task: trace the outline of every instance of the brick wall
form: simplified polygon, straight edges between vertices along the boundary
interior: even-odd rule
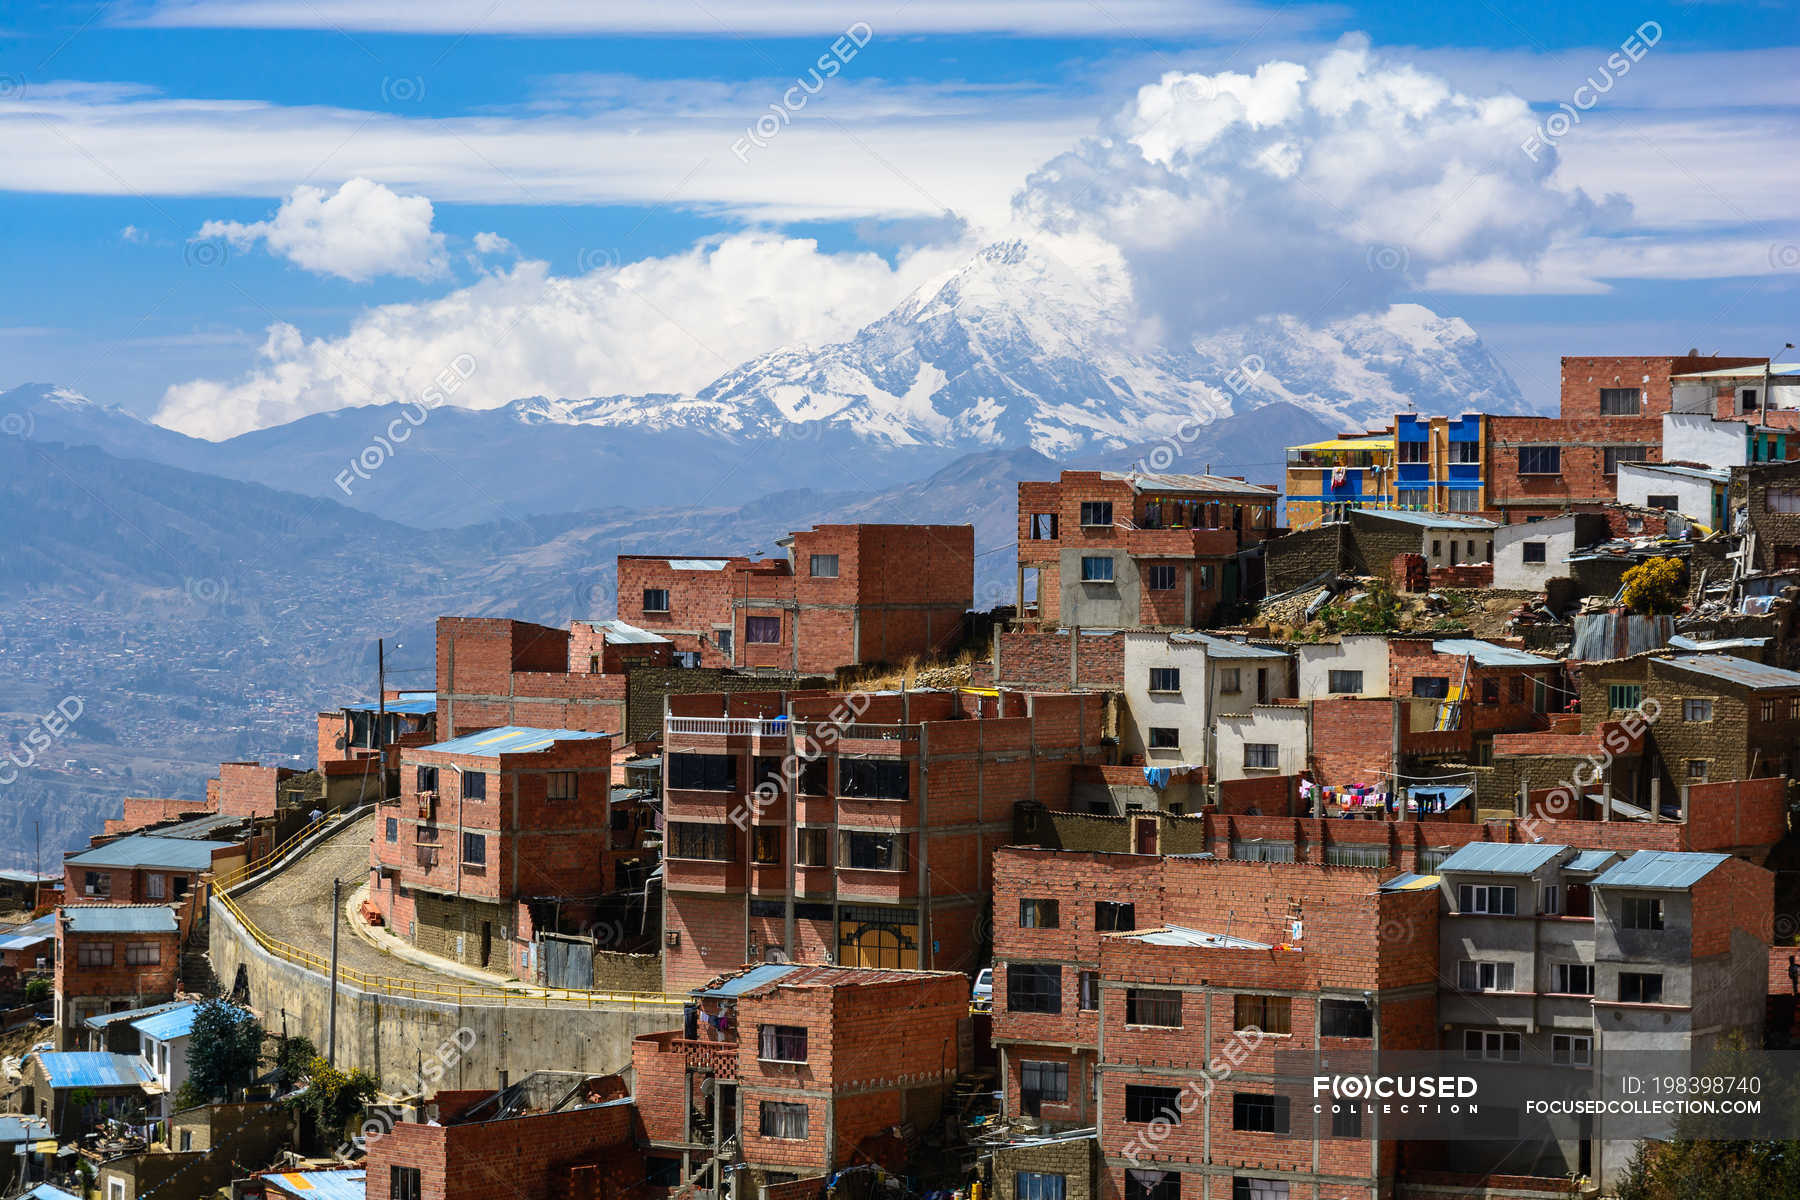
[[[600,1163],[620,1167],[623,1178],[643,1179],[643,1162],[634,1142],[635,1111],[630,1104],[614,1104],[462,1125],[430,1125],[404,1121],[371,1143],[366,1163],[368,1200],[395,1200],[391,1187],[393,1167],[408,1167],[420,1170],[422,1200],[484,1200],[500,1194],[523,1200],[562,1200],[561,1186],[576,1165]]]
[[[1351,552],[1345,534],[1346,526],[1340,522],[1285,534],[1266,542],[1264,556],[1267,590],[1272,594],[1300,587],[1323,575],[1352,569]]]
[[[288,768],[262,766],[255,762],[229,762],[220,764],[219,811],[229,815],[252,817],[272,817],[276,812],[279,784],[299,773]]]
[[[1394,771],[1392,747],[1395,702],[1387,698],[1342,697],[1312,701],[1313,750],[1310,763],[1315,781],[1332,786],[1376,783]]]
[[[1643,448],[1643,461],[1661,461],[1661,425],[1660,416],[1555,418],[1496,416],[1487,420],[1488,442],[1485,456],[1490,509],[1503,520],[1518,521],[1529,515],[1556,515],[1572,504],[1608,502],[1617,498],[1616,477],[1604,472],[1604,448],[1614,445]],[[1560,471],[1555,474],[1520,474],[1520,446],[1560,446]]]
[[[1602,388],[1638,388],[1642,394],[1641,417],[1659,417],[1670,410],[1672,395],[1672,376],[1735,367],[1758,365],[1768,360],[1761,358],[1725,357],[1679,355],[1675,356],[1564,356],[1561,361],[1560,415],[1565,418],[1597,418],[1614,421],[1630,418],[1602,415],[1599,396]]]
[[[628,715],[625,726],[627,739],[637,741],[661,738],[665,696],[678,696],[748,692],[766,693],[773,689],[798,691],[829,687],[832,681],[825,676],[761,671],[751,673],[719,668],[665,668],[645,667],[631,670],[627,676],[626,700]]]
[[[1006,687],[1030,687],[1122,689],[1123,685],[1123,633],[1081,633],[1073,660],[1070,651],[1071,632],[1056,630],[1029,630],[997,633],[996,650],[998,656],[997,679]]]
[[[1493,563],[1485,563],[1476,565],[1434,566],[1429,571],[1430,585],[1435,588],[1485,589],[1493,586]]]
[[[216,810],[211,801],[180,798],[127,797],[122,801],[122,817],[109,819],[104,823],[104,832],[109,835],[122,834],[191,816],[203,815]]]

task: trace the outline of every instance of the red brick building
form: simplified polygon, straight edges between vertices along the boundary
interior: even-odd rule
[[[577,632],[504,618],[442,617],[436,627],[436,733],[445,741],[479,729],[509,726],[617,733],[626,727],[626,679],[623,674],[607,672],[604,653],[599,673],[592,669],[596,649],[604,635],[595,633],[586,622],[577,622]],[[646,661],[660,656],[657,647],[646,645],[641,654]],[[619,663],[638,657],[621,651]]]
[[[617,885],[619,867],[609,832],[611,800],[611,738],[605,733],[505,726],[402,752],[399,797],[379,806],[371,852],[369,901],[395,934],[436,953],[476,966],[536,979],[538,931],[580,927],[595,920],[596,904]]]
[[[862,694],[813,692],[670,696],[664,736],[665,986],[687,988],[779,948],[791,960],[875,967],[976,969],[982,960],[991,852],[1009,840],[1015,803],[1033,798],[1056,809],[1067,805],[1072,767],[1103,758],[1104,698],[1098,694],[1031,694],[1002,690],[994,695],[940,691]]]
[[[1277,489],[1249,484],[1238,478],[1203,475],[1163,475],[1094,471],[1064,471],[1056,482],[1021,482],[1018,486],[1018,612],[1047,626],[1204,628],[1216,609],[1260,588],[1260,564],[1246,552],[1274,533]]]
[[[90,1016],[139,1008],[172,999],[180,979],[181,930],[175,910],[168,905],[120,903],[116,904],[71,904],[59,910],[56,928],[55,973],[55,1025],[57,1049],[70,1049],[80,1041],[83,1024]]]
[[[317,719],[317,761],[321,768],[330,763],[358,762],[365,759],[379,759],[390,764],[396,760],[391,749],[405,738],[435,740],[436,699],[433,693],[395,693],[379,703],[365,702],[319,713]]]
[[[962,641],[965,615],[973,602],[973,526],[864,524],[821,526],[783,538],[786,558],[622,556],[617,561],[620,618],[669,639],[687,666],[776,668],[826,674],[841,668],[943,654]]]
[[[874,1162],[896,1171],[906,1166],[906,1144],[890,1132],[896,1127],[930,1128],[940,1117],[946,1094],[964,1063],[961,1028],[968,1015],[968,980],[962,973],[881,970],[768,962],[694,989],[689,1029],[639,1036],[633,1046],[636,1098],[650,1149],[653,1176],[659,1159],[683,1180],[699,1175],[701,1187],[719,1187],[725,1174],[735,1197],[754,1197],[759,1186],[822,1176],[852,1164]]]

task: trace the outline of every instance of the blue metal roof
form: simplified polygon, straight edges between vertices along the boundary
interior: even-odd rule
[[[51,1138],[55,1136],[48,1122],[34,1117],[12,1114],[0,1115],[0,1144],[9,1144]]]
[[[185,1003],[155,1014],[133,1021],[131,1025],[143,1035],[157,1041],[168,1041],[186,1036],[190,1033],[201,1007],[198,1003]]]
[[[1609,850],[1583,850],[1562,866],[1565,871],[1582,872],[1590,872],[1599,871],[1617,857],[1617,852]]]
[[[41,1183],[22,1195],[18,1200],[80,1200],[75,1195],[48,1183]]]
[[[55,936],[55,913],[48,913],[40,917],[11,929],[0,936],[0,951],[24,949]]]
[[[237,848],[239,843],[177,837],[162,837],[137,833],[66,858],[65,863],[81,866],[143,867],[195,871],[211,868],[213,850]]]
[[[1759,649],[1767,646],[1772,639],[1768,637],[1739,637],[1699,640],[1684,634],[1678,634],[1668,638],[1667,645],[1672,648],[1694,651],[1712,651],[1736,649]]]
[[[1727,854],[1662,851],[1638,851],[1594,880],[1593,886],[1669,890],[1684,890],[1691,887],[1716,867],[1730,858]]]
[[[1729,655],[1710,654],[1677,656],[1661,661],[1682,670],[1718,678],[1730,683],[1755,690],[1779,690],[1800,688],[1800,673]]]
[[[167,1011],[189,1002],[170,1001],[144,1007],[116,1012],[95,1014],[85,1019],[84,1024],[88,1029],[101,1030],[120,1022],[132,1022]]]
[[[374,701],[348,704],[342,706],[346,711],[376,713],[379,708],[390,714],[407,715],[423,715],[435,713],[437,703],[435,695],[425,698],[406,698],[387,701],[385,705],[379,705]]]
[[[562,729],[505,726],[468,734],[421,748],[430,752],[483,756],[532,752],[545,749],[560,741],[590,740],[608,738],[610,734]]]
[[[133,1087],[155,1080],[144,1061],[136,1056],[103,1052],[54,1052],[37,1055],[53,1090],[80,1087],[105,1088]]]
[[[1459,657],[1468,656],[1479,666],[1496,667],[1550,668],[1559,665],[1556,661],[1479,639],[1441,639],[1432,643],[1435,653]]]
[[[178,926],[173,908],[167,905],[133,904],[73,904],[60,909],[66,928],[76,933],[142,933],[177,932]]]
[[[261,1176],[265,1187],[273,1187],[279,1195],[302,1197],[308,1200],[363,1200],[366,1195],[366,1172],[361,1169],[341,1169],[273,1174]]]
[[[1394,509],[1357,509],[1359,515],[1377,517],[1425,527],[1436,528],[1466,529],[1471,532],[1490,531],[1498,528],[1497,523],[1483,519],[1444,514]]]
[[[1477,842],[1463,846],[1438,866],[1439,874],[1468,873],[1512,875],[1530,875],[1566,849],[1565,845],[1537,843],[1532,844]]]
[[[713,987],[695,990],[692,994],[698,997],[711,998],[734,998],[773,983],[799,968],[799,964],[789,963],[764,963],[754,967]]]

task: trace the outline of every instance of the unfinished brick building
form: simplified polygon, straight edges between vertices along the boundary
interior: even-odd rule
[[[619,886],[622,860],[611,839],[611,739],[605,733],[505,726],[402,752],[400,794],[377,808],[377,826],[371,848],[369,902],[393,933],[419,946],[467,964],[537,980],[540,935],[592,924],[602,900]]]
[[[512,725],[540,728],[618,733],[625,728],[627,683],[624,674],[591,672],[597,636],[585,628],[577,637],[568,630],[503,618],[441,617],[436,625],[436,736],[447,741],[473,730]],[[646,647],[643,658],[655,657],[654,647]]]
[[[991,852],[1009,838],[1014,803],[1033,798],[1057,808],[1067,804],[1072,766],[1102,759],[1104,697],[1097,694],[1028,694],[1003,690],[991,695],[942,691],[863,693],[803,692],[670,697],[664,737],[665,986],[687,988],[779,949],[792,960],[882,967],[975,970],[982,960]]]
[[[891,1133],[897,1127],[928,1128],[939,1119],[945,1096],[965,1062],[959,1029],[968,1016],[968,980],[961,973],[887,970],[772,963],[750,967],[693,990],[686,1029],[640,1036],[633,1043],[635,1095],[649,1146],[650,1174],[678,1177],[743,1198],[757,1197],[764,1186],[824,1176],[851,1164],[874,1162],[896,1171],[906,1167],[906,1145]]]
[[[1019,483],[1017,608],[1021,617],[1054,626],[1203,628],[1219,607],[1260,593],[1260,562],[1253,550],[1274,533],[1277,490],[1230,477],[1065,470],[1057,481]]]
[[[939,655],[957,646],[964,636],[964,619],[973,602],[973,527],[965,525],[822,525],[782,539],[783,558],[622,556],[618,559],[619,615],[631,624],[668,638],[683,661],[691,666],[768,668],[825,674],[846,667]]]
[[[84,1022],[91,1016],[140,1008],[172,999],[180,979],[181,931],[175,910],[168,905],[122,903],[118,904],[72,904],[59,910],[56,928],[55,977],[55,1035],[58,1050],[71,1049],[83,1040]]]

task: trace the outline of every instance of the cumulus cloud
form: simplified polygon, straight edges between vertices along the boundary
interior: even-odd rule
[[[127,224],[118,232],[122,241],[132,244],[144,244],[149,240],[146,233],[135,225]]]
[[[1383,306],[1428,279],[1471,264],[1512,264],[1526,272],[1558,242],[1617,226],[1629,212],[1623,200],[1597,202],[1578,189],[1557,185],[1553,152],[1533,158],[1519,148],[1537,122],[1519,97],[1463,95],[1437,76],[1377,57],[1362,37],[1345,39],[1314,63],[1269,62],[1250,73],[1170,74],[1142,88],[1099,134],[1033,173],[1014,202],[1020,219],[1055,231],[1095,233],[1122,248],[1136,280],[1140,306],[1171,335],[1279,312],[1314,320]]]
[[[474,235],[473,244],[475,251],[482,255],[494,255],[515,253],[515,247],[510,240],[496,233],[488,232],[479,232]]]
[[[294,189],[269,220],[250,223],[217,220],[205,222],[195,239],[223,238],[242,251],[262,242],[271,253],[315,274],[330,275],[359,283],[387,275],[426,280],[442,277],[447,271],[444,235],[433,231],[433,204],[424,196],[398,194],[382,184],[361,177],[345,181],[334,193],[304,184]]]
[[[216,439],[338,408],[416,399],[438,373],[467,355],[475,371],[453,400],[457,405],[488,409],[534,394],[557,398],[697,389],[748,358],[782,345],[837,340],[891,308],[906,292],[965,252],[947,247],[918,252],[892,265],[873,253],[822,253],[815,241],[764,234],[743,234],[708,241],[683,253],[570,277],[552,275],[544,262],[524,260],[429,302],[377,306],[364,312],[340,338],[308,338],[286,322],[270,326],[255,368],[235,381],[196,380],[167,388],[156,421],[191,435]]]

